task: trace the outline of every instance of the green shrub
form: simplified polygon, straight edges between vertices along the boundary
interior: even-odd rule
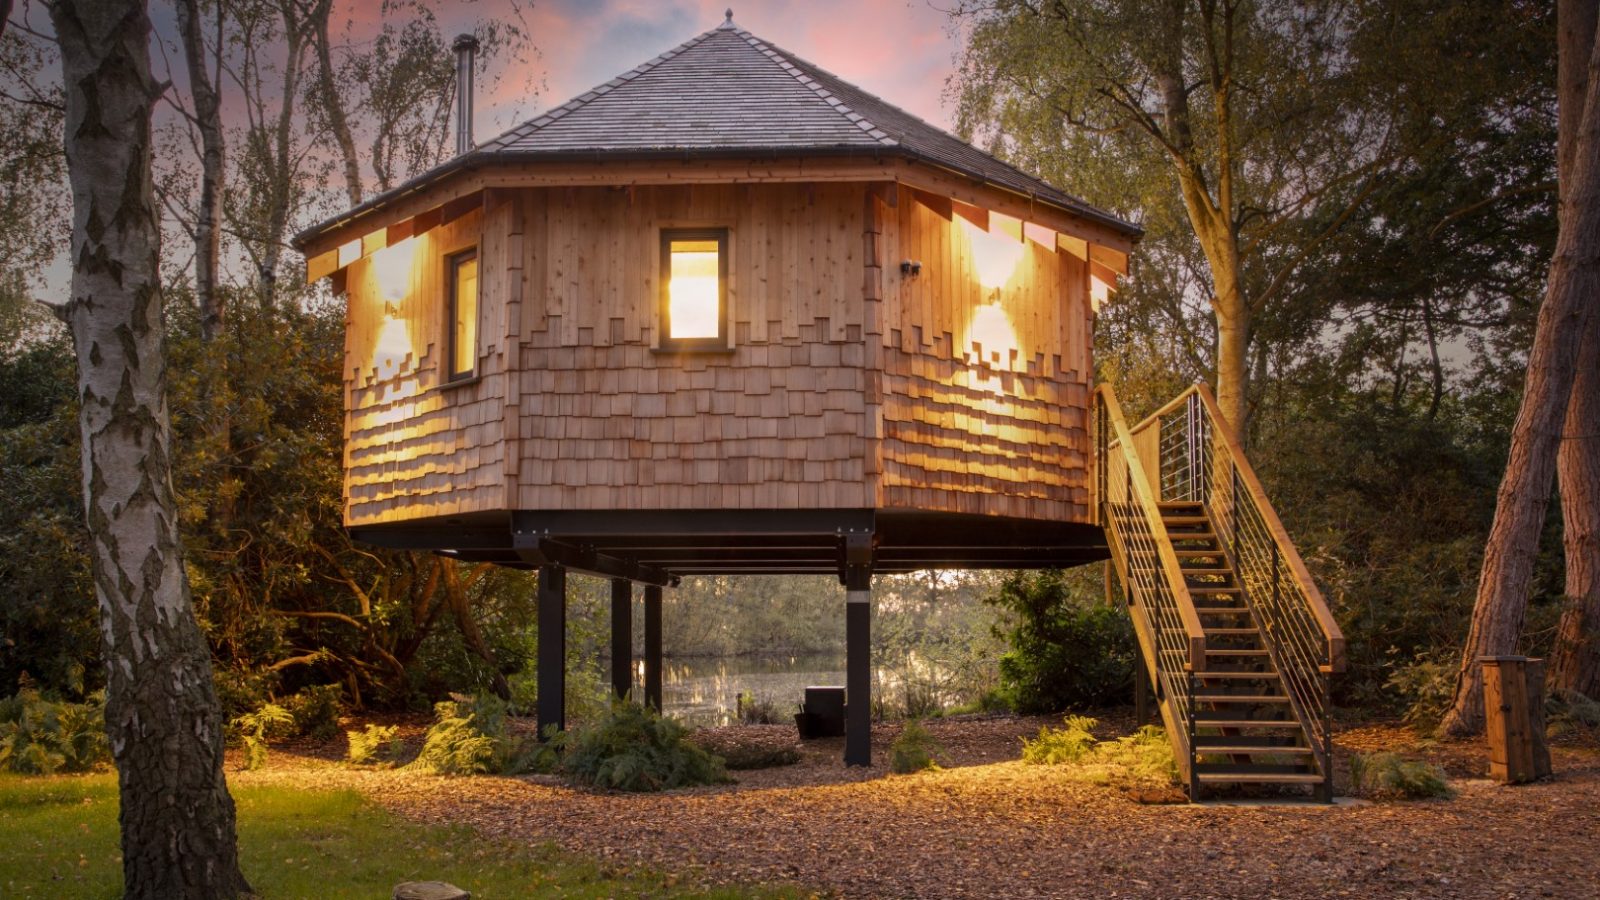
[[[1132,735],[1109,741],[1097,741],[1091,732],[1099,723],[1091,717],[1067,716],[1062,729],[1042,728],[1035,739],[1023,741],[1023,760],[1030,764],[1070,766],[1069,778],[1105,784],[1119,782],[1169,785],[1177,781],[1179,771],[1164,729],[1146,724]]]
[[[1453,700],[1458,653],[1442,651],[1437,654],[1419,656],[1414,663],[1396,668],[1385,683],[1398,698],[1404,711],[1404,720],[1423,733],[1431,733],[1438,725]]]
[[[891,745],[889,753],[891,771],[897,774],[907,774],[927,770],[938,770],[936,756],[944,752],[943,748],[918,720],[913,719],[906,722],[900,733]]]
[[[1373,799],[1420,799],[1454,796],[1443,768],[1420,760],[1407,760],[1392,751],[1367,755],[1357,754],[1352,757],[1350,763],[1352,794]]]
[[[283,706],[292,714],[295,734],[326,742],[335,737],[340,729],[339,720],[344,711],[343,688],[336,684],[308,686],[288,699]]]
[[[1546,700],[1547,734],[1558,735],[1574,731],[1593,731],[1600,728],[1600,703],[1577,691],[1552,691]]]
[[[462,696],[453,694],[453,699],[435,705],[436,722],[427,732],[421,752],[407,767],[438,774],[467,775],[502,772],[515,751],[507,735],[505,703],[492,695]]]
[[[1094,707],[1124,702],[1131,694],[1135,646],[1132,626],[1125,609],[1106,605],[1091,593],[1082,576],[1069,576],[1058,570],[1012,573],[1001,584],[998,593],[985,600],[1011,613],[1011,624],[1006,634],[1011,647],[998,660],[1004,704],[1020,714],[1048,713],[1075,707]]]
[[[83,703],[48,700],[31,687],[0,703],[0,771],[42,775],[85,772],[99,768],[110,761],[110,748],[105,732],[103,693],[96,693]]]
[[[285,736],[292,733],[295,722],[293,716],[284,707],[268,702],[253,712],[236,717],[232,722],[233,730],[243,743],[246,755],[245,768],[252,771],[262,768],[268,757],[268,741],[273,738]]]
[[[404,750],[404,741],[398,737],[398,728],[394,726],[382,726],[369,723],[363,731],[347,730],[348,747],[347,760],[355,765],[383,764],[392,765],[397,763]]]
[[[657,791],[683,787],[728,782],[723,760],[685,739],[686,729],[677,722],[661,716],[637,703],[614,703],[606,716],[594,724],[565,736],[565,756],[561,763],[561,771],[580,783],[624,791]]]

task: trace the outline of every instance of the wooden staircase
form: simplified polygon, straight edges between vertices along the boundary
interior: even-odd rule
[[[1203,785],[1260,784],[1321,786],[1325,780],[1305,728],[1293,713],[1290,700],[1238,578],[1203,505],[1196,501],[1159,502],[1157,506],[1206,639],[1206,665],[1195,674],[1194,717],[1195,781]]]
[[[1130,429],[1112,388],[1104,383],[1096,388],[1094,507],[1107,538],[1117,590],[1113,598],[1128,605],[1144,665],[1183,780],[1192,799],[1244,784],[1311,793],[1317,800],[1332,801],[1329,678],[1343,668],[1344,638],[1208,390],[1199,384]]]

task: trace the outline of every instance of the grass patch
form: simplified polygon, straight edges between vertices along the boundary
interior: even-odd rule
[[[1024,739],[1022,757],[1026,763],[1041,765],[1060,765],[1068,767],[1069,778],[1087,782],[1128,787],[1166,787],[1177,783],[1178,771],[1165,730],[1155,726],[1144,725],[1132,735],[1109,741],[1098,741],[1091,732],[1098,724],[1097,719],[1081,716],[1067,716],[1062,729],[1043,727],[1034,740]]]
[[[798,891],[748,887],[706,890],[680,884],[676,876],[638,871],[620,873],[548,847],[526,847],[481,838],[468,828],[413,825],[371,805],[353,791],[317,792],[277,786],[236,786],[242,863],[248,880],[263,898],[368,898],[389,896],[395,884],[407,880],[442,879],[470,890],[478,900],[501,898],[703,897],[713,898],[806,896]],[[117,899],[122,894],[115,775],[36,778],[0,775],[0,885],[6,895]]]
[[[907,721],[890,748],[890,769],[897,774],[908,774],[921,771],[939,769],[936,758],[944,749],[931,734],[915,718]]]
[[[1352,793],[1362,797],[1384,800],[1447,798],[1454,795],[1445,772],[1438,766],[1419,760],[1407,760],[1392,751],[1372,754],[1355,754],[1350,761]]]

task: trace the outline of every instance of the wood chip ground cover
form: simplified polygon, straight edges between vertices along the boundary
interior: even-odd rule
[[[326,749],[275,753],[265,771],[229,774],[237,782],[282,780],[309,786],[354,787],[384,806],[417,821],[468,824],[491,837],[557,845],[618,866],[641,864],[719,883],[792,882],[847,897],[1240,897],[1593,898],[1600,895],[1600,749],[1588,740],[1555,747],[1556,780],[1512,789],[1483,780],[1485,751],[1479,743],[1437,745],[1419,741],[1403,726],[1371,725],[1343,730],[1337,739],[1340,779],[1346,776],[1348,753],[1391,749],[1439,762],[1455,777],[1459,795],[1448,801],[1323,805],[1142,805],[1118,790],[1072,780],[1063,770],[1017,762],[1020,739],[1053,719],[972,716],[927,723],[946,751],[941,772],[889,776],[883,756],[900,726],[874,728],[875,766],[869,770],[844,768],[840,740],[806,742],[797,765],[738,773],[738,784],[647,796],[577,790],[546,778],[445,778],[394,771],[357,770],[330,763]],[[781,725],[722,730],[714,740],[782,744],[794,731]],[[1105,737],[1130,731],[1127,716],[1101,715]]]

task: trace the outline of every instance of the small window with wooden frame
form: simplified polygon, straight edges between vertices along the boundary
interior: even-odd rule
[[[658,317],[660,328],[659,349],[669,351],[725,351],[730,349],[728,295],[728,228],[701,228],[697,229],[663,229],[661,233],[661,290]]]
[[[446,382],[462,382],[477,378],[479,289],[478,255],[475,247],[446,257],[445,264],[448,294],[446,328]]]

